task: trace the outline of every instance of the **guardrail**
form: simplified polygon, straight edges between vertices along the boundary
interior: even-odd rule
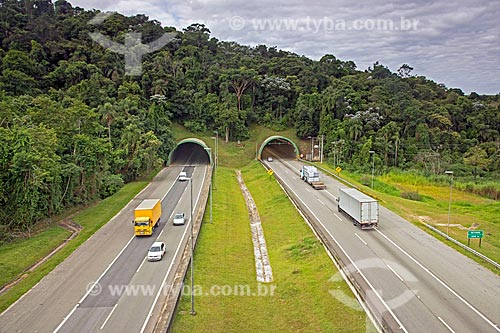
[[[372,322],[375,328],[379,332],[398,332],[399,330],[397,325],[391,316],[387,312],[379,310],[383,307],[367,302],[368,298],[367,291],[371,288],[363,281],[358,281],[351,271],[348,268],[350,262],[341,249],[337,248],[335,244],[331,242],[329,238],[321,225],[317,223],[313,214],[309,213],[292,191],[286,185],[286,184],[276,172],[274,175],[278,183],[291,202],[304,219],[312,231],[328,253],[334,264],[344,279]],[[262,160],[261,163],[267,171],[268,167]]]
[[[490,258],[471,248],[465,245],[434,227],[424,222],[422,223],[428,228],[439,234],[445,238],[450,241],[469,252],[477,256],[496,267],[498,269],[500,269],[500,264],[496,262]],[[338,180],[349,186],[354,188],[359,189],[357,186],[340,177],[336,175],[330,171],[315,164],[316,167],[324,172],[329,174]],[[300,161],[310,164],[313,164],[309,161],[301,160]],[[379,201],[381,200],[377,198]]]
[[[170,331],[174,316],[181,296],[185,278],[187,275],[189,266],[191,265],[190,250],[190,242],[188,239],[178,265],[178,268],[173,280],[172,285],[169,289],[165,298],[165,302],[161,308],[159,317],[153,328],[153,332],[168,332]],[[205,176],[204,183],[201,189],[202,193],[197,209],[195,209],[193,230],[194,234],[194,246],[196,247],[205,211],[208,201],[210,195],[209,190],[211,183],[212,172],[215,172],[210,165],[210,171]]]
[[[496,262],[490,258],[467,246],[463,244],[457,240],[449,236],[443,232],[436,228],[424,222],[422,222],[426,227],[437,233],[460,247],[477,256],[496,267],[498,269],[500,269],[500,264]]]

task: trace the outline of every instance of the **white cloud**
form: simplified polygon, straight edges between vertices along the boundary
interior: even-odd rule
[[[474,91],[493,94],[500,93],[500,69],[497,62],[500,57],[500,27],[497,16],[500,9],[500,1],[478,0],[473,3],[467,0],[415,0],[411,1],[361,0],[296,0],[271,2],[262,0],[251,1],[245,0],[147,0],[100,1],[94,0],[69,0],[74,4],[89,9],[93,8],[117,11],[127,15],[143,13],[167,26],[174,26],[179,29],[186,27],[193,23],[204,23],[218,39],[252,45],[265,44],[319,59],[322,55],[330,53],[344,60],[353,60],[361,70],[378,61],[395,71],[404,62],[415,68],[414,72],[453,87],[458,87],[467,92]],[[402,19],[415,24],[417,29],[386,30],[379,28],[354,29],[352,25],[358,20],[365,24],[383,20],[393,20],[394,26],[401,28]],[[334,23],[344,20],[347,30],[341,30]],[[234,17],[238,17],[243,24],[234,29]]]

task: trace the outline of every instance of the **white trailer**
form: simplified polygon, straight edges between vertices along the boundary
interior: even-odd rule
[[[367,229],[377,227],[379,218],[379,206],[377,200],[353,188],[341,188],[339,193],[340,193],[338,200],[338,210],[348,215],[353,220],[353,224],[361,227],[361,229]]]
[[[320,181],[320,177],[319,172],[316,167],[309,165],[304,165],[300,171],[300,178],[309,184],[315,189],[325,189],[326,185],[322,182]]]

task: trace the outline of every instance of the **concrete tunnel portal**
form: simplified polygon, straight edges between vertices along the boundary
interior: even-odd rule
[[[272,136],[264,140],[258,152],[258,159],[266,159],[270,156],[274,158],[287,159],[298,159],[300,154],[297,145],[291,140],[285,137],[281,136]]]
[[[197,138],[189,138],[179,141],[176,146],[169,155],[167,165],[208,165],[212,164],[212,157],[209,150],[210,149],[205,142]]]

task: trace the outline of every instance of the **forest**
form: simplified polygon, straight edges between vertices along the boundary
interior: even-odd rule
[[[428,175],[441,174],[450,168],[458,176],[476,179],[500,179],[500,95],[486,96],[447,87],[415,74],[410,64],[404,64],[394,73],[377,61],[366,70],[358,70],[354,61],[342,61],[330,53],[317,60],[264,45],[250,47],[212,37],[209,27],[195,23],[179,31],[142,15],[128,17],[115,13],[98,24],[89,24],[99,11],[75,7],[65,0],[0,0],[0,241],[9,241],[16,232],[27,232],[41,219],[52,216],[72,206],[86,204],[113,194],[125,183],[147,174],[164,164],[175,143],[171,128],[172,122],[181,124],[193,132],[218,131],[226,141],[246,140],[249,136],[249,125],[258,124],[278,131],[292,127],[301,138],[324,136],[326,156],[345,168],[365,172],[370,169],[370,151],[374,151],[378,171],[414,170]],[[124,64],[124,56],[100,45],[91,38],[91,34],[98,32],[117,43],[124,44],[130,31],[140,33],[143,44],[151,43],[167,33],[176,36],[159,50],[142,56],[142,75],[127,75]]]

